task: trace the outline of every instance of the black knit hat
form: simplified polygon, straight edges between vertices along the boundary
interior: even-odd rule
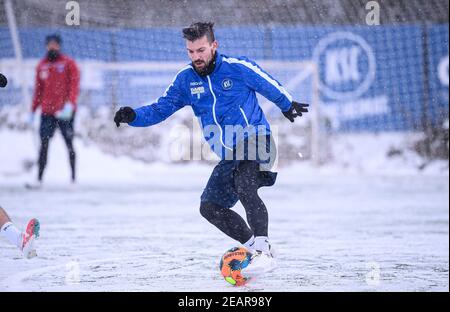
[[[61,36],[60,36],[57,34],[52,34],[47,36],[46,37],[46,41],[45,39],[46,44],[47,44],[52,41],[53,41],[59,44],[60,46],[62,42]]]

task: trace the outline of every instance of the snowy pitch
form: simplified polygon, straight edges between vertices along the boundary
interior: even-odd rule
[[[199,197],[213,167],[197,162],[187,165],[145,164],[122,157],[116,158],[103,154],[94,147],[77,141],[79,182],[75,189],[69,186],[69,172],[66,152],[59,134],[51,143],[45,187],[38,191],[26,191],[22,185],[32,178],[22,171],[23,158],[36,156],[29,135],[4,130],[0,135],[0,203],[18,225],[23,226],[29,218],[36,217],[41,221],[41,238],[37,241],[38,258],[26,261],[4,238],[0,238],[0,291],[449,291],[449,191],[448,174],[420,173],[385,174],[355,173],[323,168],[319,170],[307,165],[279,169],[278,180],[274,187],[261,189],[260,194],[268,206],[270,220],[269,235],[277,251],[277,270],[247,286],[238,288],[227,284],[220,275],[218,267],[221,254],[236,244],[199,215]],[[239,205],[234,209],[243,215],[243,207]]]

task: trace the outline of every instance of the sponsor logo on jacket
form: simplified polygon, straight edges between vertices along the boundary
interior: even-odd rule
[[[205,88],[202,86],[196,86],[198,87],[194,87],[190,88],[191,92],[191,95],[197,95],[197,98],[200,98],[200,94],[205,93]],[[192,86],[192,83],[191,84]]]

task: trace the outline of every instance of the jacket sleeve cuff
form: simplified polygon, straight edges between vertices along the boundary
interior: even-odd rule
[[[291,108],[292,104],[286,97],[285,99],[279,106],[282,112],[287,112]]]
[[[128,123],[129,126],[138,127],[140,127],[144,125],[143,117],[145,116],[144,112],[140,111],[142,110],[138,108],[139,109],[134,109],[135,114],[136,114],[134,119],[133,121]]]

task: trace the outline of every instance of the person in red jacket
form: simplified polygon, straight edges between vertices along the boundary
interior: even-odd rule
[[[74,120],[77,107],[77,101],[79,90],[80,73],[75,61],[61,52],[61,45],[62,41],[59,35],[54,34],[46,37],[47,54],[45,58],[41,60],[37,67],[35,88],[32,109],[31,122],[33,121],[36,110],[40,107],[41,111],[40,135],[41,143],[39,154],[38,187],[42,184],[43,174],[46,166],[48,149],[50,140],[53,136],[57,127],[60,129],[69,152],[69,157],[71,169],[71,181],[74,182],[76,177],[75,168],[76,154],[73,146],[74,130]]]

